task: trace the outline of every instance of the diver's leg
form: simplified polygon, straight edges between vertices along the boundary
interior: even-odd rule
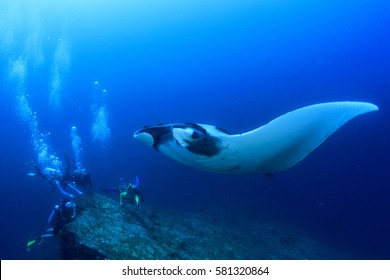
[[[58,189],[61,193],[63,195],[69,199],[70,200],[74,200],[75,196],[64,191],[59,181],[55,180],[57,181],[55,183]]]
[[[55,221],[57,218],[59,210],[59,205],[56,205],[52,211],[48,219],[48,224],[51,226],[53,226]]]
[[[64,176],[65,180],[68,180],[70,177],[70,169],[71,165],[68,157],[65,153],[64,156],[66,163],[65,178]]]
[[[73,185],[69,183],[67,183],[67,186],[75,191],[77,194],[81,195],[85,194],[79,190]]]
[[[88,188],[87,192],[89,193],[93,191],[93,185],[92,180],[90,175],[88,173],[88,179],[87,188]]]

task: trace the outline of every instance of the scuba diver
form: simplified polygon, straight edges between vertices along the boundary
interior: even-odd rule
[[[27,251],[30,251],[30,247],[35,244],[39,245],[43,242],[45,238],[55,237],[63,227],[65,225],[69,223],[75,219],[77,215],[77,206],[75,202],[64,199],[58,204],[54,207],[48,219],[48,223],[50,227],[46,230],[44,234],[39,235],[33,240],[27,242]]]
[[[64,190],[68,188],[78,195],[82,195],[83,193],[74,186],[73,182],[69,182],[68,178],[67,180],[68,175],[64,176],[61,170],[53,168],[47,167],[43,169],[40,168],[37,163],[33,162],[32,162],[34,166],[35,170],[35,173],[33,172],[28,173],[29,176],[38,176],[48,181],[52,186],[53,190],[58,189],[63,196],[70,200],[74,200],[75,199],[75,195],[70,193]]]
[[[77,167],[77,164],[72,166],[74,169],[71,175],[70,173],[71,165],[67,156],[65,154],[65,158],[67,165],[65,176],[66,181],[71,182],[75,185],[83,187],[84,191],[84,193],[91,193],[93,190],[93,186],[91,176],[89,172],[84,168],[80,166],[81,167]]]
[[[93,186],[90,173],[84,168],[81,159],[82,148],[81,147],[81,137],[77,134],[77,130],[76,126],[72,126],[70,135],[71,139],[74,159],[72,166],[70,163],[67,156],[65,154],[65,159],[67,163],[66,178],[73,183],[78,186],[83,187],[85,193],[89,193],[93,191]],[[72,168],[72,174],[69,173],[71,166]]]
[[[127,200],[132,205],[138,206],[139,205],[143,202],[143,197],[142,193],[140,189],[138,176],[137,175],[134,183],[130,183],[126,186],[127,185],[122,185],[118,187],[118,188],[120,192],[120,205],[123,205],[123,200]]]
[[[84,188],[84,193],[91,193],[93,190],[93,186],[91,177],[90,173],[85,169],[84,168],[80,169],[76,169],[71,176],[71,179],[74,183],[75,184],[79,186],[83,186]]]

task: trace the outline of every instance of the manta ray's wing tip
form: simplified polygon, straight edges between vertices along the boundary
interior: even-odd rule
[[[376,105],[371,103],[368,103],[371,105],[372,109],[372,111],[378,111],[379,109],[380,108]]]
[[[368,102],[355,102],[363,105],[367,108],[367,111],[378,111],[379,109],[380,108],[376,105],[372,103]]]
[[[372,103],[368,102],[352,102],[350,103],[355,103],[357,104],[365,107],[367,111],[378,111],[379,109],[380,108],[376,105]]]

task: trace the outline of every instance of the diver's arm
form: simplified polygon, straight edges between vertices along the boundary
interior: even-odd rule
[[[76,204],[74,203],[73,202],[72,209],[73,209],[72,213],[71,220],[74,220],[77,214],[76,208]]]
[[[41,178],[46,179],[46,177],[42,172],[42,171],[38,165],[38,164],[34,162],[34,166],[36,173],[36,175],[40,176]]]

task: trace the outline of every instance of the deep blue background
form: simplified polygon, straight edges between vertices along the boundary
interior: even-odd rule
[[[141,180],[147,205],[189,211],[201,208],[232,209],[247,214],[249,223],[261,215],[266,215],[306,230],[331,248],[349,253],[351,258],[376,259],[390,259],[390,159],[390,96],[390,4],[383,0],[296,1],[214,0],[128,1],[124,0],[96,1],[79,1],[0,1],[0,87],[0,156],[0,195],[1,219],[0,258],[5,259],[45,258],[55,246],[55,241],[49,241],[42,250],[26,251],[26,242],[43,230],[52,207],[59,198],[43,180],[26,176],[29,170],[25,163],[36,158],[31,142],[31,133],[18,116],[15,84],[8,79],[10,62],[22,57],[26,63],[25,92],[32,110],[36,112],[40,131],[51,135],[46,139],[53,152],[61,159],[64,153],[71,155],[70,127],[76,125],[82,141],[84,165],[91,171],[96,187],[117,186],[121,177],[131,181],[137,173]],[[260,174],[243,176],[208,174],[179,164],[132,139],[132,133],[140,127],[165,122],[193,122],[214,124],[236,133],[251,130],[291,110],[314,103],[341,100],[373,101],[381,110],[352,120],[297,166],[269,180]],[[93,120],[94,81],[107,91],[105,102],[108,112],[111,137],[104,146],[92,141],[91,128]],[[53,78],[54,53],[60,39],[65,42],[70,58],[69,69],[60,75],[63,82],[59,109],[49,106],[50,84]]]

